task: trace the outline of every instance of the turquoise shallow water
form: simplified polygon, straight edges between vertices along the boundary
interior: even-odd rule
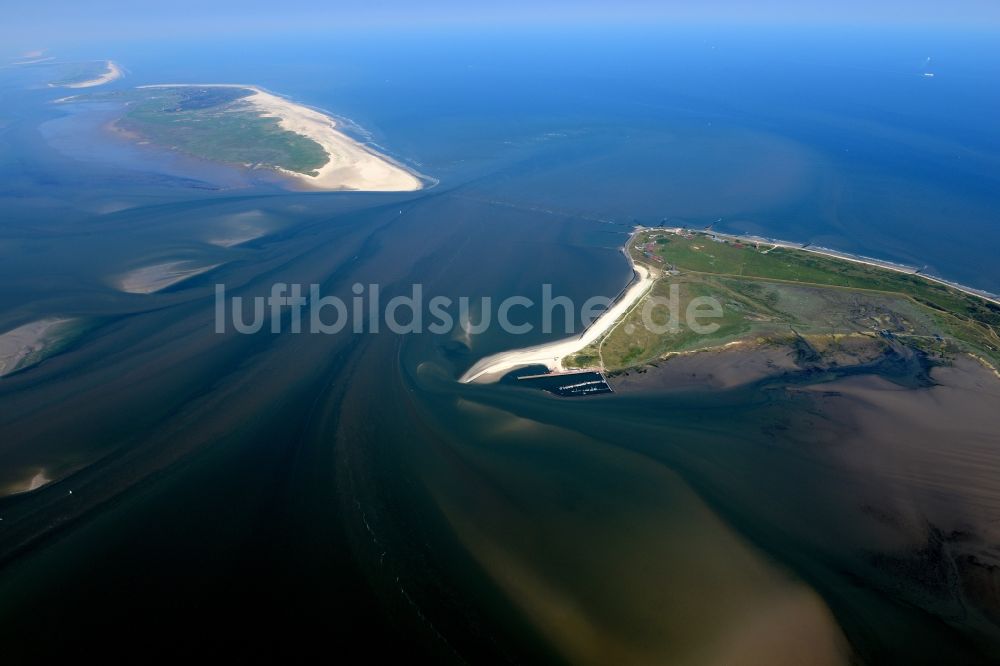
[[[867,35],[846,55],[837,34],[802,43],[708,31],[664,40],[655,35],[384,36],[322,43],[107,45],[107,54],[129,67],[126,84],[209,81],[254,83],[354,120],[378,146],[441,182],[420,194],[295,194],[238,172],[109,141],[99,112],[64,115],[42,68],[5,73],[0,162],[0,323],[3,329],[47,315],[83,316],[94,328],[67,352],[0,383],[0,467],[8,478],[41,467],[65,479],[33,494],[0,499],[0,629],[15,652],[64,654],[82,641],[187,653],[195,648],[234,655],[309,653],[318,647],[347,655],[396,657],[422,651],[439,658],[573,660],[562,631],[543,611],[553,599],[575,607],[612,646],[659,647],[650,590],[675,590],[680,603],[662,614],[682,626],[696,601],[732,614],[780,590],[814,590],[864,659],[935,663],[944,651],[977,662],[990,652],[958,617],[917,610],[887,582],[874,583],[849,539],[818,539],[801,524],[841,526],[854,515],[814,488],[844,482],[781,444],[808,432],[810,406],[761,386],[719,395],[623,397],[573,403],[506,387],[458,387],[451,381],[480,356],[544,340],[540,333],[514,337],[493,329],[481,335],[213,335],[213,284],[244,296],[266,294],[273,281],[313,283],[347,298],[352,284],[378,282],[387,298],[420,281],[428,294],[482,296],[535,295],[541,282],[576,300],[617,293],[630,275],[618,249],[634,222],[678,221],[791,238],[929,267],[945,277],[996,291],[997,131],[994,53],[970,50],[977,37],[906,36],[888,46]],[[180,259],[223,264],[213,272],[152,296],[119,293],[109,280],[136,265]],[[211,244],[250,219],[262,237],[229,249]],[[949,53],[933,81],[921,76],[928,47]],[[712,570],[695,564],[729,549],[740,555]],[[721,619],[689,635],[714,646]],[[696,648],[678,639],[676,657]]]

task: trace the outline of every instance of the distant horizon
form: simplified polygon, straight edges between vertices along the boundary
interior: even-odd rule
[[[102,0],[84,5],[63,0],[46,0],[4,11],[0,34],[7,49],[18,52],[67,44],[78,45],[112,39],[251,37],[267,34],[319,34],[350,30],[423,30],[431,28],[621,28],[638,27],[661,28],[816,28],[825,27],[890,29],[897,28],[986,32],[1000,29],[1000,4],[978,0],[945,4],[923,0],[874,3],[852,0],[836,4],[775,0],[751,5],[735,0],[714,0],[704,3],[628,1],[618,2],[552,0],[536,2],[516,0],[501,7],[471,7],[453,0],[435,0],[417,7],[399,0],[384,0],[359,8],[317,7],[311,2],[292,0],[277,7],[271,2],[226,0],[208,4],[191,0],[182,0],[167,7],[137,7],[123,0]]]

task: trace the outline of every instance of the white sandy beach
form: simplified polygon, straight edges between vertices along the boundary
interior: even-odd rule
[[[23,367],[34,356],[42,352],[51,341],[57,327],[70,321],[70,319],[50,318],[29,323],[0,334],[0,377],[7,375]]]
[[[218,266],[219,264],[204,266],[190,266],[188,261],[172,261],[139,268],[120,276],[117,280],[116,285],[120,290],[131,293],[147,294],[156,292],[187,279],[206,272]]]
[[[106,63],[107,70],[102,75],[92,79],[74,83],[61,85],[61,87],[72,88],[86,88],[98,86],[123,77],[123,72],[119,66],[109,59]]]
[[[482,359],[471,367],[459,380],[464,383],[490,383],[498,380],[504,375],[518,368],[537,365],[543,365],[553,372],[564,371],[563,360],[602,338],[626,313],[646,295],[653,285],[655,278],[648,269],[640,265],[633,265],[638,278],[621,296],[618,300],[584,331],[582,335],[553,342],[491,355]]]
[[[231,87],[252,90],[253,94],[240,101],[252,107],[265,117],[276,117],[283,129],[308,137],[322,146],[329,157],[328,162],[320,168],[315,176],[280,169],[278,170],[310,188],[322,190],[385,191],[413,191],[422,189],[423,183],[417,176],[337,130],[335,120],[324,114],[253,86],[234,84],[161,84],[147,87]]]

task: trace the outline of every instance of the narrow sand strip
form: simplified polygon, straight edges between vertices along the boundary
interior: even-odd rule
[[[565,370],[563,360],[602,338],[624,315],[648,293],[655,280],[648,269],[640,265],[633,265],[637,278],[629,288],[621,294],[620,298],[579,336],[521,349],[498,353],[484,358],[472,366],[459,380],[464,383],[488,383],[496,381],[512,370],[528,366],[543,365],[553,372]]]
[[[116,286],[123,291],[131,293],[149,294],[159,291],[182,281],[216,268],[219,264],[190,267],[188,261],[174,261],[143,267],[129,272],[118,278]]]
[[[322,146],[330,159],[319,169],[317,175],[310,175],[279,168],[277,170],[311,188],[325,190],[382,191],[415,191],[423,188],[422,180],[409,171],[337,130],[335,121],[324,113],[301,105],[253,86],[233,84],[160,84],[143,87],[155,88],[192,87],[226,87],[252,90],[253,94],[240,100],[264,116],[277,118],[281,128],[307,137]]]
[[[244,235],[235,235],[230,237],[220,238],[213,238],[206,241],[209,244],[224,248],[231,248],[256,239],[264,235],[264,231],[252,232],[247,231]]]
[[[71,319],[49,318],[29,323],[0,334],[0,377],[10,374],[30,364],[32,358],[40,354],[53,339],[57,328]]]
[[[51,56],[47,57],[40,57],[16,61],[11,63],[12,66],[22,66],[38,64],[49,62],[55,60],[55,56]]]
[[[98,86],[123,77],[123,72],[117,64],[110,60],[106,61],[107,72],[98,77],[80,82],[62,85],[61,87],[72,88],[86,88]]]

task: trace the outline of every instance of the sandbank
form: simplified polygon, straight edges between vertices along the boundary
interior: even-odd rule
[[[57,327],[72,320],[57,318],[49,318],[29,323],[0,334],[0,377],[10,374],[31,364],[31,360],[41,354],[47,345],[53,340]]]
[[[217,235],[209,238],[205,241],[210,244],[226,248],[233,247],[261,237],[267,233],[267,217],[261,210],[250,210],[226,216],[223,220]]]
[[[159,291],[182,281],[211,270],[221,264],[214,264],[206,266],[190,266],[188,261],[173,261],[142,267],[124,274],[117,279],[116,285],[120,290],[131,293],[149,294]]]

